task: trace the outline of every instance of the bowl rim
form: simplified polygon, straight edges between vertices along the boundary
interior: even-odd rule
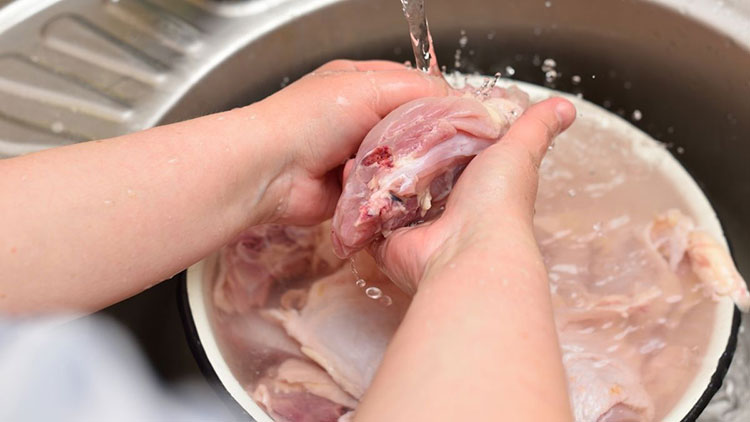
[[[199,332],[193,316],[187,284],[188,283],[187,270],[184,270],[177,275],[177,284],[176,299],[186,341],[199,369],[208,383],[230,412],[238,421],[244,421],[257,422],[255,418],[236,400],[232,396],[226,386],[220,379],[203,346]]]

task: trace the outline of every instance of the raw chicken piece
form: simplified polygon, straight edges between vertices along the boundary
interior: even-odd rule
[[[386,279],[378,279],[369,275],[371,271],[364,268],[361,259],[357,270],[362,274],[368,273],[366,279],[369,286],[378,288],[392,300],[388,307],[366,296],[364,291],[356,286],[352,272],[346,267],[314,283],[309,290],[306,301],[301,309],[278,309],[268,312],[281,321],[288,334],[301,343],[303,353],[323,367],[342,388],[356,398],[360,398],[370,384],[385,352],[386,347],[404,315],[410,299]]]
[[[319,367],[313,363],[297,359],[289,359],[271,371],[272,375],[261,380],[256,387],[252,394],[253,399],[262,404],[269,413],[273,415],[276,420],[282,422],[336,422],[357,405],[357,401],[345,392]]]
[[[352,411],[348,413],[339,418],[338,422],[353,422],[354,420],[355,411]]]
[[[306,390],[304,386],[298,385],[284,386],[277,390],[277,385],[268,386],[267,384],[261,383],[252,394],[253,399],[262,405],[276,422],[338,422],[340,418],[348,412],[346,407],[311,393]]]
[[[236,376],[241,379],[257,379],[257,368],[263,368],[276,365],[291,358],[305,359],[300,350],[300,345],[286,334],[284,330],[276,321],[272,321],[262,317],[256,309],[239,314],[218,314],[215,326],[225,358],[233,363]]]
[[[450,192],[459,174],[474,156],[498,140],[528,105],[528,96],[514,87],[507,90],[495,88],[485,100],[469,95],[417,99],[401,106],[376,125],[365,138],[356,156],[354,165],[346,180],[333,220],[333,242],[336,254],[341,257],[347,257],[366,246],[379,234],[387,235],[393,230],[436,215]]]
[[[294,383],[303,385],[307,391],[318,396],[325,398],[333,402],[353,409],[357,404],[356,400],[348,394],[343,391],[330,377],[327,373],[314,363],[297,359],[289,359],[280,365],[277,371],[276,380],[290,384]]]
[[[643,388],[637,376],[624,365],[612,357],[577,351],[568,351],[564,353],[563,360],[568,378],[568,384],[575,422],[630,422],[649,421],[653,419],[654,410],[652,401],[648,394]],[[563,350],[567,349],[563,344]]]
[[[342,264],[330,251],[330,245],[327,241],[328,224],[312,227],[283,226],[271,224],[254,227],[246,231],[236,240],[221,250],[219,259],[220,271],[213,291],[214,303],[221,310],[228,313],[246,311],[265,304],[274,281],[327,274]]]
[[[643,234],[643,228],[626,226],[587,233],[583,225],[571,215],[556,221],[536,221],[536,232],[540,242],[540,247],[548,269],[555,308],[555,318],[559,328],[564,329],[567,324],[575,324],[587,321],[603,323],[607,321],[619,321],[635,315],[645,319],[648,314],[658,319],[669,308],[673,308],[674,299],[683,296],[683,281],[666,263],[662,256],[653,249]],[[686,310],[693,302],[685,301]],[[572,231],[563,227],[574,227]],[[563,232],[565,236],[555,235]]]
[[[737,270],[729,253],[714,239],[706,233],[695,229],[693,221],[678,210],[672,209],[661,215],[657,216],[653,222],[648,228],[648,234],[653,246],[668,262],[674,271],[686,257],[689,262],[691,268],[698,278],[717,295],[731,297],[737,306],[744,312],[750,311],[750,293],[744,280]]]

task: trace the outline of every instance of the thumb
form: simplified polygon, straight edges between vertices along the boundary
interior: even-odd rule
[[[468,166],[459,179],[450,197],[446,209],[461,215],[461,220],[474,218],[479,214],[496,215],[501,214],[510,220],[522,218],[529,221],[532,217],[538,180],[538,171],[541,161],[554,137],[571,125],[575,118],[575,107],[568,101],[561,98],[552,98],[531,106],[512,126],[506,135],[497,143],[491,146],[477,156]]]
[[[552,98],[536,104],[529,108],[512,126],[499,145],[516,145],[528,152],[534,167],[538,168],[552,140],[560,133],[569,127],[576,118],[576,110],[572,103],[562,98]]]

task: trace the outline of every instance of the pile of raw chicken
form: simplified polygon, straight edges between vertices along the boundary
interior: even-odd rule
[[[479,94],[464,90],[447,97],[418,99],[395,110],[373,129],[363,142],[346,181],[333,221],[312,228],[271,225],[252,228],[220,251],[219,264],[213,280],[214,327],[227,362],[254,399],[278,422],[331,422],[351,420],[358,403],[371,382],[389,342],[409,306],[410,296],[391,283],[363,250],[373,240],[399,228],[438,216],[460,172],[476,154],[499,140],[530,103],[526,94],[515,88],[496,88]],[[750,297],[726,250],[710,237],[696,228],[691,218],[674,208],[680,200],[658,190],[662,185],[631,155],[627,139],[597,139],[597,125],[582,121],[559,139],[542,166],[535,229],[547,267],[575,417],[578,422],[650,421],[660,417],[671,407],[694,375],[711,332],[716,295],[730,295],[743,310],[750,306]],[[691,329],[691,336],[679,335]]]

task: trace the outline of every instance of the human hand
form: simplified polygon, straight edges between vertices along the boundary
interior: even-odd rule
[[[454,188],[446,204],[444,213],[437,219],[412,228],[403,228],[395,231],[385,239],[373,244],[372,250],[380,265],[391,279],[406,291],[415,292],[420,281],[448,265],[456,258],[479,251],[491,249],[494,256],[501,256],[526,268],[539,268],[540,256],[534,237],[532,224],[540,163],[552,139],[572,124],[575,117],[575,110],[572,104],[564,99],[553,98],[532,106],[516,122],[501,140],[478,155],[467,167]]]
[[[269,210],[264,222],[277,222],[298,225],[319,223],[332,215],[341,191],[341,165],[356,152],[362,140],[372,127],[391,111],[403,103],[420,97],[445,95],[449,88],[442,79],[430,76],[397,63],[384,61],[358,61],[338,60],[330,62],[270,97],[249,107],[271,129],[276,146],[273,152],[282,165],[276,168],[261,201]]]

